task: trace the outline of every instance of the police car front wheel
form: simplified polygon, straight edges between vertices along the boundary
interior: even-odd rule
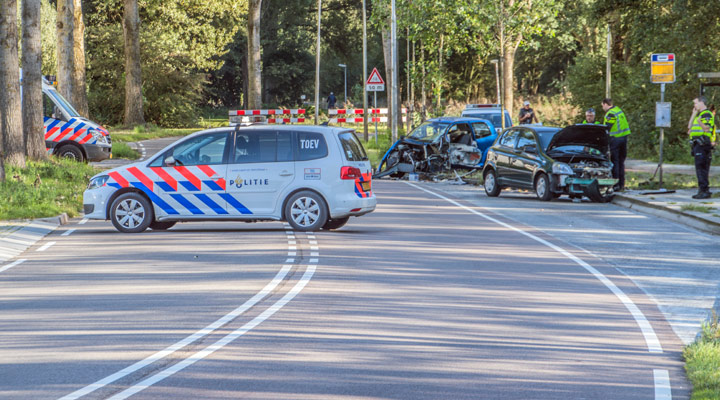
[[[288,200],[285,207],[285,218],[294,230],[303,231],[316,231],[321,229],[327,221],[327,207],[323,198],[315,192],[307,191],[301,191],[291,196]]]
[[[137,193],[126,193],[117,197],[113,202],[111,208],[111,221],[117,230],[124,233],[137,233],[145,231],[150,225],[153,220],[153,212],[150,202],[143,196]]]

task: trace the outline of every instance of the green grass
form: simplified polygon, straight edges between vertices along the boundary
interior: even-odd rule
[[[704,206],[692,204],[685,204],[681,206],[681,210],[684,211],[689,211],[707,213],[712,213],[717,210],[713,207]]]
[[[44,162],[28,162],[26,168],[8,167],[6,171],[6,181],[0,184],[0,196],[3,200],[0,204],[0,220],[52,217],[66,212],[70,217],[78,215],[82,210],[82,195],[90,177],[96,174],[97,170],[87,164],[53,158]]]
[[[112,146],[112,152],[113,158],[120,158],[124,159],[135,160],[140,157],[140,153],[136,150],[130,147],[127,143],[123,142],[115,142]]]
[[[109,130],[113,143],[113,148],[117,143],[132,142],[169,137],[185,136],[206,128],[201,127],[193,128],[162,128],[151,126],[146,128],[141,126],[137,126],[133,129],[119,128],[110,128]]]
[[[685,348],[683,352],[683,356],[686,362],[685,368],[688,378],[691,382],[693,387],[692,400],[703,400],[720,399],[720,329],[717,316],[714,312],[710,321],[703,324],[701,337],[693,343]]]
[[[638,172],[626,171],[626,187],[631,189],[648,190],[659,189],[658,175],[653,181],[649,181],[653,173],[643,172]],[[668,189],[697,189],[697,181],[695,175],[663,173],[663,188]],[[720,186],[720,176],[710,176],[710,187],[716,187]]]

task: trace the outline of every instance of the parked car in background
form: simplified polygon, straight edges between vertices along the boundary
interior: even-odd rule
[[[487,159],[483,172],[485,193],[492,197],[498,196],[503,188],[510,188],[534,190],[540,200],[547,201],[565,194],[573,198],[585,196],[596,202],[608,202],[613,196],[613,186],[617,184],[617,179],[612,178],[612,165],[607,156],[609,145],[609,138],[606,125],[577,124],[563,128],[526,125],[510,128],[505,130],[488,152]]]
[[[499,104],[467,104],[461,115],[464,117],[470,117],[488,120],[495,126],[498,134],[500,133],[503,128],[507,128],[513,126],[512,119],[508,110],[506,109],[501,111],[501,108]],[[503,126],[501,116],[503,113],[505,117],[505,125]]]
[[[385,176],[400,177],[412,172],[428,174],[433,174],[452,169],[478,169],[482,168],[487,151],[497,137],[495,126],[488,120],[475,118],[455,117],[441,117],[427,120],[413,130],[407,137],[403,137],[392,145],[390,149],[385,153],[376,170],[375,176],[379,178]]]

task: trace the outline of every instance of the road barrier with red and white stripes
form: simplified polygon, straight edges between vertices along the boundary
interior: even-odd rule
[[[364,119],[364,109],[332,109],[328,111],[330,116],[337,115],[343,115],[346,117],[340,117],[330,118],[329,123],[363,123]],[[367,121],[369,122],[388,123],[388,116],[378,116],[381,115],[388,115],[388,108],[376,108],[374,109],[368,109],[368,114],[373,116]],[[403,116],[402,120],[406,121],[407,108],[402,108],[402,112]],[[362,115],[359,117],[347,117],[347,115]]]
[[[261,109],[259,110],[233,110],[229,111],[229,118],[231,126],[242,123],[263,122],[272,124],[293,123],[302,123],[306,121],[305,115],[306,109]],[[291,117],[294,115],[298,117]],[[279,118],[276,116],[282,116]]]

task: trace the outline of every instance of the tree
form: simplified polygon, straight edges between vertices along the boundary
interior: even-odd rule
[[[127,126],[144,125],[143,107],[142,82],[140,52],[140,23],[138,5],[138,0],[124,0],[124,14],[123,23],[125,58],[125,101],[124,124]]]
[[[8,0],[0,10],[0,131],[2,138],[2,144],[0,148],[0,159],[4,158],[4,164],[12,166],[25,167],[25,147],[23,137],[20,97],[17,22],[17,0]],[[0,179],[4,180],[4,172],[3,161],[0,161]]]
[[[87,95],[86,88],[86,72],[85,49],[85,25],[83,19],[82,0],[73,0],[74,7],[73,24],[74,28],[73,35],[73,57],[74,59],[72,77],[73,77],[72,96],[70,100],[72,104],[79,113],[81,115],[87,118],[89,116]]]
[[[73,68],[74,60],[73,46],[74,42],[73,35],[74,27],[74,7],[73,0],[57,0],[57,70],[58,92],[67,99],[72,99]]]
[[[40,24],[41,0],[22,0],[22,61],[23,73],[22,120],[26,155],[33,160],[47,159],[44,141],[42,83],[41,33]]]
[[[247,60],[248,78],[248,91],[247,100],[249,109],[257,109],[262,108],[262,86],[261,88],[262,76],[261,47],[260,40],[260,18],[261,14],[262,0],[249,0],[248,19],[247,25],[248,39],[248,56]]]

